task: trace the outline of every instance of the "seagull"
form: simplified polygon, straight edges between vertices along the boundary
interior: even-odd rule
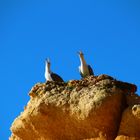
[[[94,75],[93,71],[90,65],[86,64],[86,62],[84,58],[84,54],[80,51],[78,52],[80,59],[81,65],[79,67],[79,71],[82,78],[83,78],[90,75]]]
[[[46,64],[45,67],[45,77],[46,81],[51,81],[64,82],[62,78],[58,75],[52,72],[51,73],[50,66],[51,64],[49,59],[46,59],[45,64]]]

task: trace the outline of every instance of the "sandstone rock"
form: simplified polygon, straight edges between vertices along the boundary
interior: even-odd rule
[[[127,94],[126,98],[127,102],[128,105],[131,106],[135,105],[136,104],[140,104],[140,96],[139,96],[136,94]]]
[[[128,95],[133,93],[134,94],[137,89],[135,85],[118,81],[109,76],[105,75],[101,75],[96,77],[92,76],[86,77],[85,79],[79,80],[72,80],[66,83],[51,82],[43,83],[39,83],[34,86],[29,93],[29,95],[31,98],[24,110],[20,115],[20,116],[16,118],[11,127],[12,134],[9,140],[114,140],[117,135],[120,126],[120,132],[118,135],[122,134],[121,131],[120,123],[122,115],[122,111],[126,108],[127,104],[126,100]],[[133,109],[133,113],[135,116],[139,116],[139,107],[134,105]]]
[[[140,138],[136,137],[133,137],[121,135],[119,136],[114,140],[140,140]]]
[[[127,108],[124,112],[122,116],[122,118],[119,131],[118,134],[118,138],[117,136],[116,140],[140,140],[140,105],[133,105],[135,106],[131,106]]]

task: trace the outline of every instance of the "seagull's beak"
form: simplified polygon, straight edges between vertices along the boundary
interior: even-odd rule
[[[76,52],[80,55],[83,55],[82,51],[80,51]]]
[[[50,63],[50,59],[48,58],[47,57],[47,62]]]
[[[49,58],[46,58],[45,61],[46,63],[50,63],[50,62]]]

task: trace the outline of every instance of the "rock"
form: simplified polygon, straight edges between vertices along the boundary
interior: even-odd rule
[[[140,140],[140,138],[132,137],[121,135],[119,136],[114,140]]]
[[[132,106],[136,104],[140,104],[140,96],[139,96],[136,94],[129,94],[126,96],[127,104],[130,106]]]
[[[132,108],[132,113],[136,118],[140,120],[140,105],[134,105]]]
[[[66,140],[114,140],[118,134],[118,139],[123,134],[121,130],[124,130],[125,133],[125,129],[121,129],[123,124],[120,125],[120,120],[121,123],[125,121],[125,117],[121,120],[123,110],[128,106],[128,102],[127,98],[131,93],[135,94],[136,90],[136,86],[132,84],[119,81],[107,75],[101,75],[99,76],[90,76],[85,78],[81,80],[72,80],[66,83],[55,82],[39,83],[34,86],[29,93],[29,95],[31,98],[26,107],[24,111],[14,121],[11,127],[12,134],[10,140]],[[139,118],[139,105],[133,107],[131,111],[135,117]],[[117,132],[119,128],[119,133]],[[134,135],[139,137],[139,135]]]
[[[126,109],[123,113],[122,118],[120,125],[120,126],[118,134],[118,138],[117,136],[116,140],[140,140],[140,105],[133,105],[135,106],[131,106]]]

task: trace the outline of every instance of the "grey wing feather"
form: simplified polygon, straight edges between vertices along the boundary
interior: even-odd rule
[[[51,73],[51,76],[53,81],[64,82],[62,78],[58,75],[54,73]]]
[[[88,68],[90,75],[94,75],[94,73],[90,65],[88,65]]]

